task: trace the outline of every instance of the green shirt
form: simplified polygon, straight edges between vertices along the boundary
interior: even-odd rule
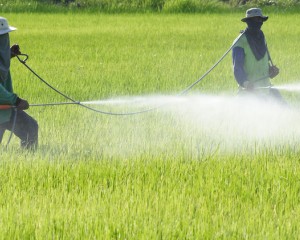
[[[248,42],[245,34],[243,34],[240,38],[234,45],[234,47],[240,47],[244,49],[245,57],[244,66],[244,70],[247,76],[247,81],[249,81],[253,83],[254,88],[265,87],[267,87],[271,85],[269,78],[269,58],[267,52],[266,52],[264,57],[258,61],[255,57]]]
[[[17,95],[13,93],[13,90],[11,76],[9,71],[6,81],[0,81],[0,105],[13,105],[15,104],[17,99]],[[0,124],[5,122],[9,121],[10,117],[11,117],[12,109],[2,110],[0,108]]]

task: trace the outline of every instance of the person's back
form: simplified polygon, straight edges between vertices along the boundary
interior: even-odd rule
[[[20,98],[13,91],[12,81],[10,73],[10,59],[15,56],[21,53],[18,45],[16,44],[10,47],[9,32],[16,30],[16,28],[9,26],[7,21],[4,17],[0,17],[0,105],[4,106],[5,104],[12,107],[5,109],[0,109],[0,142],[2,141],[3,135],[6,130],[8,130],[12,132],[21,139],[21,146],[25,148],[36,148],[38,143],[38,125],[36,121],[26,113],[23,111],[29,108],[29,105],[27,101]]]

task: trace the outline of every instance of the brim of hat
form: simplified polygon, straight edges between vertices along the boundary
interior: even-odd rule
[[[268,20],[268,16],[262,16],[264,17],[260,16],[255,16],[251,17],[246,17],[240,20],[243,22],[246,22],[247,20],[255,17],[259,17],[263,19],[263,21],[267,21]]]
[[[8,27],[10,28],[0,30],[0,35],[2,35],[10,32],[13,31],[17,30],[17,28],[10,26]]]

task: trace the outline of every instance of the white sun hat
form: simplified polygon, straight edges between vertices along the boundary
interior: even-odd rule
[[[18,28],[13,27],[8,25],[8,22],[6,18],[2,17],[0,17],[0,35],[2,35],[15,30]]]

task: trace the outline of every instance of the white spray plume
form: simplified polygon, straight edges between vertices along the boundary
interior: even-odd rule
[[[300,90],[300,83],[295,83],[297,84],[288,84],[276,86],[275,88],[278,88],[276,89],[292,92],[299,92]]]
[[[125,117],[108,118],[105,129],[101,128],[97,131],[93,130],[88,137],[94,140],[92,145],[98,145],[103,154],[109,154],[113,156],[127,156],[149,153],[153,155],[165,154],[175,156],[179,155],[183,152],[188,153],[192,156],[205,155],[215,152],[254,153],[266,150],[298,146],[300,142],[300,110],[292,107],[271,102],[263,101],[258,99],[224,95],[200,95],[174,96],[144,96],[128,97],[88,102],[92,104],[99,104],[101,108],[105,106],[113,110],[128,111],[159,106],[158,110],[138,115]],[[101,121],[92,124],[101,127]]]

